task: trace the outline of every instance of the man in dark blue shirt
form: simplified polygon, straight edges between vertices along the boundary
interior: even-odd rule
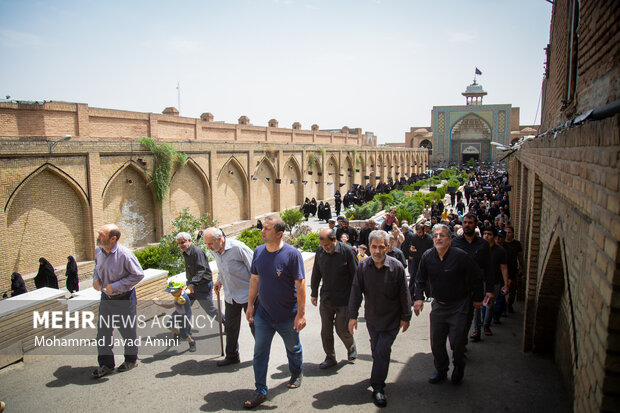
[[[434,243],[434,248],[428,250],[423,254],[415,281],[415,294],[414,311],[418,316],[423,308],[424,290],[429,283],[433,299],[430,317],[430,331],[431,345],[436,371],[429,379],[430,383],[434,384],[446,379],[449,366],[449,359],[446,348],[446,339],[449,338],[451,347],[453,351],[453,361],[454,367],[451,379],[454,384],[460,383],[464,375],[465,359],[466,332],[469,327],[468,316],[469,309],[473,306],[478,309],[482,306],[483,290],[479,272],[474,262],[467,253],[457,248],[451,247],[450,229],[444,224],[435,224],[432,234]]]
[[[244,408],[254,408],[266,400],[268,391],[266,380],[271,343],[276,331],[282,338],[286,349],[291,375],[287,388],[297,388],[301,385],[302,375],[302,348],[299,338],[299,332],[306,326],[305,311],[305,273],[303,261],[300,252],[282,239],[286,224],[278,217],[267,217],[263,225],[262,238],[265,243],[255,249],[250,272],[251,272],[247,310],[246,315],[249,322],[255,324],[255,343],[253,363],[256,388],[253,399],[244,403]],[[253,307],[258,296],[258,307]]]
[[[370,337],[373,362],[370,383],[373,389],[373,401],[377,406],[382,407],[386,406],[387,402],[384,392],[386,378],[388,373],[391,350],[392,345],[398,333],[400,327],[404,333],[408,329],[411,316],[411,300],[408,290],[403,266],[399,261],[386,255],[388,244],[388,234],[381,230],[375,230],[369,234],[371,257],[364,260],[359,264],[352,286],[348,312],[349,316],[349,330],[352,335],[357,326],[357,319],[363,293],[365,304],[365,320]]]

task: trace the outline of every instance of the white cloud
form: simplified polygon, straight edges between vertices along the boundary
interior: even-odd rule
[[[38,36],[32,33],[20,32],[8,29],[2,29],[0,32],[0,44],[9,47],[37,46],[42,44],[42,39]]]

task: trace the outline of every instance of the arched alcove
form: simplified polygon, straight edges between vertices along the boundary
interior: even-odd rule
[[[287,209],[302,204],[302,189],[301,168],[297,161],[294,157],[290,157],[284,165],[282,172],[282,182],[280,192],[282,209]]]
[[[217,175],[217,181],[216,190],[217,194],[214,198],[220,200],[225,200],[225,202],[214,202],[214,214],[216,219],[220,222],[232,222],[249,219],[246,201],[247,193],[247,183],[246,174],[243,168],[239,162],[235,157],[231,157],[223,166]]]
[[[51,165],[45,165],[22,181],[17,190],[12,196],[6,210],[8,237],[7,250],[4,258],[9,260],[9,268],[22,274],[38,270],[38,257],[45,257],[54,267],[66,264],[68,255],[72,255],[78,260],[86,259],[88,255],[86,249],[92,245],[85,232],[88,220],[88,204],[84,195],[66,173]],[[53,237],[53,242],[41,242],[41,237]],[[54,227],[53,234],[45,230]],[[32,251],[37,251],[37,255],[33,256]]]
[[[209,201],[208,196],[210,192],[207,178],[204,173],[192,159],[188,159],[187,164],[183,167],[175,172],[171,182],[169,199],[171,217],[176,217],[182,212],[184,208],[188,208],[191,214],[198,217],[209,211],[208,210]]]
[[[274,166],[268,158],[264,157],[259,163],[253,175],[258,179],[252,180],[252,189],[253,211],[255,215],[259,215],[277,211],[278,207],[276,201],[276,182],[277,174]]]
[[[127,162],[111,177],[105,187],[103,195],[103,214],[104,222],[117,224],[121,231],[121,243],[128,247],[139,247],[156,241],[156,222],[154,197],[151,186],[147,184],[147,178],[143,170],[133,162]]]

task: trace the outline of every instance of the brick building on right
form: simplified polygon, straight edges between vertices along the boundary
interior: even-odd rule
[[[620,279],[618,245],[620,234],[619,156],[620,150],[620,0],[555,0],[553,8],[543,87],[541,131],[534,139],[522,143],[510,157],[511,207],[516,236],[523,242],[526,258],[526,294],[523,341],[523,350],[552,353],[573,401],[574,412],[620,412]]]

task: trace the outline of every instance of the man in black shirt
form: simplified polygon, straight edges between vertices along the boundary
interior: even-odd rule
[[[484,289],[486,293],[485,300],[493,300],[494,296],[494,277],[492,269],[492,262],[489,244],[486,241],[476,234],[477,218],[475,215],[468,213],[463,218],[462,223],[463,235],[455,237],[452,241],[452,246],[460,249],[466,252],[474,261],[484,283]],[[480,341],[480,333],[481,325],[474,323],[474,331],[471,336],[473,341]],[[472,324],[474,316],[473,308],[470,308],[468,315],[468,326]],[[469,328],[464,332],[466,341]]]
[[[415,278],[422,255],[427,250],[433,247],[433,240],[430,234],[426,234],[424,230],[424,224],[418,223],[415,227],[416,234],[410,237],[406,237],[402,247],[403,252],[409,260],[408,270],[410,275],[409,288],[411,296],[413,297],[414,293]],[[427,297],[430,297],[430,291],[427,289],[425,293]]]
[[[213,287],[212,272],[209,265],[208,257],[203,249],[192,243],[192,239],[189,233],[185,232],[180,232],[176,236],[178,246],[182,251],[185,264],[187,284],[186,285],[186,292],[192,305],[197,300],[201,306],[209,316],[214,318],[218,316],[218,311],[212,300],[212,291]],[[222,324],[225,320],[225,315],[220,313]]]
[[[374,220],[370,219],[366,222],[367,223],[365,227],[361,229],[359,236],[359,245],[363,244],[365,245],[369,245],[369,241],[368,239],[370,232],[375,231],[373,230],[378,229]]]
[[[518,289],[518,284],[520,283],[521,277],[525,269],[523,253],[523,248],[520,242],[514,238],[514,230],[512,226],[507,226],[505,229],[506,235],[505,244],[511,247],[517,258],[518,267],[517,268],[516,275],[512,278],[509,287],[509,295],[507,301],[507,309],[509,313],[514,313],[513,304],[515,301]],[[510,275],[510,267],[509,269],[509,277]]]
[[[321,297],[319,309],[322,323],[321,336],[323,347],[327,357],[319,366],[322,370],[335,366],[337,363],[335,355],[333,330],[335,325],[336,332],[347,349],[349,361],[353,361],[357,356],[356,348],[353,336],[348,329],[346,312],[353,280],[358,264],[355,251],[347,244],[337,241],[335,232],[327,227],[319,232],[320,247],[317,249],[311,279],[311,301],[313,305],[317,306],[317,301],[319,286],[322,282],[320,293]]]
[[[347,242],[351,246],[357,245],[358,234],[356,230],[349,226],[349,222],[346,217],[342,217],[342,220],[340,221],[341,227],[337,230],[336,234],[336,238],[339,240],[342,234],[345,233],[347,234],[349,238]]]
[[[492,316],[499,324],[499,315],[495,318],[494,310],[496,301],[502,304],[502,300],[507,290],[508,280],[507,258],[505,250],[495,242],[498,236],[506,236],[501,233],[493,227],[486,227],[483,233],[484,240],[488,242],[491,250],[493,266],[494,282],[494,295],[495,299],[488,300],[484,307],[484,334],[488,336],[493,335],[490,327]],[[479,325],[481,317],[476,310],[475,321]]]
[[[404,333],[409,326],[411,315],[411,300],[407,287],[407,283],[402,265],[395,259],[386,255],[388,244],[388,234],[380,230],[375,230],[369,235],[371,258],[364,259],[359,265],[352,286],[348,309],[349,321],[349,330],[352,334],[357,327],[357,319],[363,293],[365,302],[365,315],[366,323],[370,337],[373,362],[370,383],[373,389],[373,400],[377,406],[382,407],[387,404],[384,392],[386,378],[388,373],[391,349],[400,327]]]
[[[446,379],[449,366],[449,359],[446,347],[446,339],[449,338],[453,354],[453,362],[454,366],[451,379],[453,383],[458,384],[462,379],[464,374],[465,362],[464,356],[467,339],[466,334],[470,324],[468,320],[468,312],[472,305],[476,308],[481,308],[483,296],[482,280],[476,265],[471,257],[465,252],[457,248],[451,247],[451,239],[449,227],[438,223],[433,229],[434,248],[428,250],[423,254],[415,281],[415,294],[414,311],[418,316],[423,308],[423,292],[429,283],[433,299],[430,317],[430,333],[431,345],[436,371],[429,379],[430,383],[434,384]]]

